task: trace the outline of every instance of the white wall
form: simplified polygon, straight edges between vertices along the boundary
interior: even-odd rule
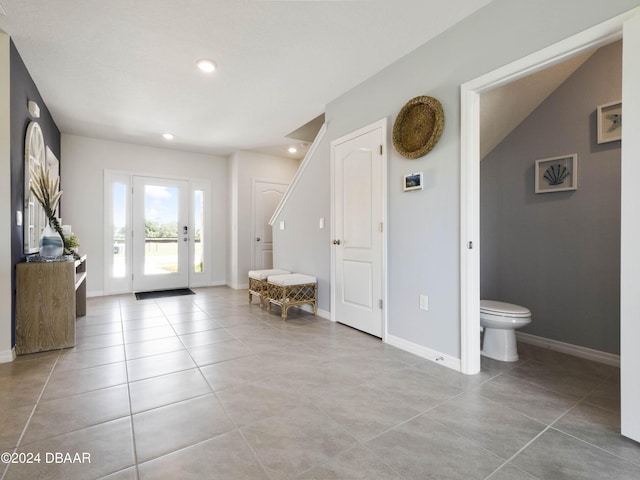
[[[11,210],[11,169],[10,146],[10,40],[8,35],[0,32],[0,225],[12,225],[14,221],[13,214]],[[11,228],[2,228],[0,232],[0,256],[0,363],[13,360],[12,347],[12,292],[11,281],[12,277],[11,240]]]
[[[326,109],[327,133],[324,140],[326,144],[352,131],[385,117],[393,123],[398,112],[407,101],[418,95],[432,95],[443,103],[446,118],[442,138],[427,156],[414,160],[403,159],[390,147],[388,179],[388,333],[400,339],[460,359],[460,185],[460,84],[545,47],[639,5],[640,0],[616,0],[605,2],[594,0],[537,0],[495,0],[487,6],[328,105]],[[294,264],[304,256],[313,258],[314,269],[321,271],[330,261],[330,251],[319,244],[305,251],[278,252],[279,263]],[[403,193],[401,186],[402,175],[423,170],[425,187],[422,192]],[[298,189],[289,202],[298,205],[316,201],[315,192]],[[308,175],[315,175],[316,188],[328,192],[330,187],[328,175],[309,169]],[[281,216],[291,223],[304,221],[304,212],[293,218],[293,207],[287,207]],[[419,310],[419,294],[429,295],[429,312]],[[311,243],[318,233],[310,231],[296,240]],[[318,154],[316,161],[324,164],[320,169],[329,172],[329,161]],[[329,219],[329,204],[325,203],[320,207]],[[388,144],[392,145],[390,128]]]
[[[123,143],[63,134],[61,141],[61,173],[63,194],[62,199],[62,219],[64,224],[70,224],[81,245],[80,252],[88,255],[87,291],[89,295],[101,295],[104,290],[104,210],[103,175],[105,169],[131,172],[153,176],[207,180],[211,181],[211,206],[210,210],[212,231],[211,238],[212,284],[224,284],[226,263],[227,215],[227,158]]]
[[[227,277],[227,284],[233,288],[248,288],[248,272],[252,267],[252,250],[254,245],[253,234],[253,186],[254,180],[268,180],[288,184],[295,174],[299,165],[299,160],[278,157],[245,151],[238,151],[231,155],[229,162],[228,174],[230,215],[229,220],[229,246],[228,250],[229,258]]]

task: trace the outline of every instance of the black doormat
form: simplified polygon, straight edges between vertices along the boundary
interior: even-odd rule
[[[136,292],[135,295],[137,300],[142,300],[160,298],[176,296],[191,295],[196,294],[191,289],[187,288],[182,288],[180,289],[164,290],[144,292]]]

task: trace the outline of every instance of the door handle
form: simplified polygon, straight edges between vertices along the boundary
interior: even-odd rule
[[[259,242],[261,241],[261,238],[260,237],[256,237],[256,241]]]
[[[336,240],[333,240],[333,244],[336,245],[340,245],[341,243],[342,242],[338,239],[334,239]]]

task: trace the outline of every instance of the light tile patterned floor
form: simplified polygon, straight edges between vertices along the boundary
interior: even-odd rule
[[[484,360],[480,375],[466,376],[384,344],[370,336],[293,309],[289,319],[283,323],[276,308],[270,315],[248,301],[246,292],[216,287],[196,290],[196,295],[137,302],[131,295],[88,299],[88,315],[78,320],[76,348],[21,357],[11,364],[0,364],[0,452],[15,452],[16,460],[40,453],[40,463],[2,465],[2,479],[273,479],[490,479],[495,480],[558,479],[640,479],[640,445],[619,435],[619,371],[615,368],[520,344],[521,361],[509,364]],[[56,454],[90,454],[90,463],[56,463]]]

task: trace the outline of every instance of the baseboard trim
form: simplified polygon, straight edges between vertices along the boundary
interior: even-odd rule
[[[567,354],[609,365],[620,367],[620,357],[621,356],[597,350],[571,344],[555,340],[537,336],[521,332],[516,332],[516,337],[518,341]]]
[[[316,315],[324,319],[331,320],[331,316],[330,312],[322,309],[320,309],[318,307]],[[313,307],[310,305],[307,304],[297,307],[308,313],[313,313]]]
[[[227,286],[235,290],[239,290],[248,289],[249,287],[248,283],[246,284],[240,284],[226,283],[226,287]]]
[[[387,333],[386,339],[386,343],[390,345],[401,349],[421,357],[452,369],[459,372],[461,371],[461,360],[451,356],[414,343]]]
[[[0,363],[8,363],[14,361],[16,357],[15,348],[12,348],[9,350],[0,351]]]
[[[104,291],[88,291],[86,295],[88,297],[86,298],[96,297],[100,297],[105,296],[105,295]],[[116,295],[115,292],[114,294],[110,294],[112,295]]]

